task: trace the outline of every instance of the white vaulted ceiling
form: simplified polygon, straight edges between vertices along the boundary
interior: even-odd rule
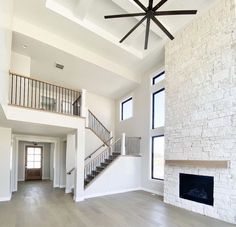
[[[144,42],[145,22],[120,45],[119,40],[142,18],[128,18],[105,20],[104,15],[127,13],[142,12],[142,10],[135,4],[133,0],[39,0],[15,0],[13,28],[14,32],[13,41],[13,49],[18,52],[29,55],[32,59],[32,65],[31,70],[34,74],[49,80],[54,81],[58,76],[54,70],[52,64],[59,56],[70,68],[59,76],[61,83],[66,83],[70,86],[75,86],[75,79],[77,79],[77,86],[87,88],[96,93],[116,98],[138,84],[142,75],[157,67],[164,62],[164,46],[168,39],[156,25],[152,23],[148,50],[144,51]],[[165,10],[196,9],[199,11],[197,16],[168,16],[159,18],[169,31],[174,35],[193,19],[198,16],[210,7],[216,0],[170,0],[160,9]],[[33,43],[33,45],[28,44],[28,50],[22,50],[19,46],[25,42]],[[74,71],[79,77],[67,75]],[[143,4],[147,5],[148,0],[141,0]],[[90,84],[94,79],[96,86]],[[158,3],[158,0],[154,0],[154,4]],[[37,50],[32,50],[36,46],[38,46]]]

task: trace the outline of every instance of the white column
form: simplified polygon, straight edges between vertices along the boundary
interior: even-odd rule
[[[85,147],[85,127],[81,127],[77,129],[76,144],[76,157],[75,182],[75,188],[74,199],[76,202],[83,201],[84,199],[84,171]]]
[[[17,191],[18,175],[18,140],[14,137],[13,136],[12,143],[12,173],[11,177],[12,177],[11,181],[12,191],[13,192]]]
[[[0,174],[0,202],[3,201],[7,201],[11,199],[12,190],[11,189],[11,162],[11,142],[12,132],[10,128],[4,128],[0,127],[0,165],[1,169]]]
[[[70,171],[71,169],[75,167],[76,163],[75,164],[76,144],[76,135],[74,134],[69,134],[67,135],[66,152],[66,173]],[[75,187],[74,176],[74,171],[73,173],[69,175],[67,173],[66,178],[66,188],[65,193],[70,193],[72,192],[72,188]]]
[[[86,102],[86,90],[84,89],[82,89],[81,96],[81,111],[80,115],[81,117],[85,117],[86,118],[87,117]]]
[[[121,155],[126,155],[125,141],[125,133],[122,133],[121,142]]]

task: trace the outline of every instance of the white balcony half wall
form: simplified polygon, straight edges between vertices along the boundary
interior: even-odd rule
[[[5,114],[6,119],[9,121],[18,122],[22,122],[35,124],[44,125],[63,127],[73,130],[74,129],[80,129],[85,130],[85,119],[77,117],[71,116],[65,116],[61,114],[57,114],[38,110],[34,110],[25,108],[21,108],[7,105],[3,105],[2,108]]]

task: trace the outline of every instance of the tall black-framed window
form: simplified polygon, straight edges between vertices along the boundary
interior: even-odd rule
[[[152,85],[154,85],[165,79],[165,71],[164,71],[160,73],[159,74],[152,78]]]
[[[165,121],[165,89],[163,88],[157,91],[158,92],[153,93],[152,104],[152,129],[155,129],[160,127],[164,127]]]
[[[131,118],[133,115],[133,98],[131,97],[127,99],[121,103],[121,120],[125,120]]]
[[[160,135],[156,136],[153,136],[152,139],[152,158],[151,175],[152,179],[159,180],[164,180],[164,163],[165,163],[164,159],[164,155],[165,139],[164,135]]]

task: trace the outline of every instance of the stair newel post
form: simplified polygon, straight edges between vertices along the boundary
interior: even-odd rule
[[[87,117],[86,104],[86,90],[84,89],[82,89],[81,94],[81,102],[80,106],[81,104],[81,109],[80,113],[81,117],[87,118],[85,117]]]
[[[126,137],[125,133],[122,133],[121,142],[121,155],[125,156],[126,154],[126,150],[125,143]]]

